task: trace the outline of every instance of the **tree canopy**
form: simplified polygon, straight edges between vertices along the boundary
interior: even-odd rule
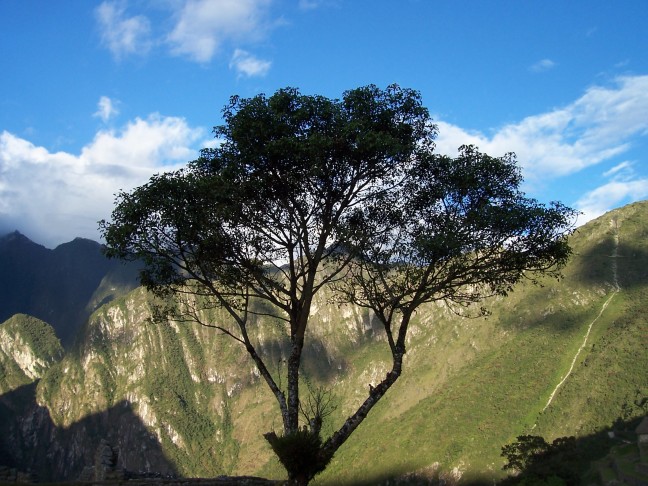
[[[233,97],[223,111],[224,124],[214,129],[219,146],[202,150],[199,158],[180,170],[153,176],[146,185],[118,195],[111,221],[100,223],[109,256],[143,261],[142,283],[156,294],[177,300],[174,318],[191,320],[216,328],[243,346],[276,398],[283,422],[283,435],[265,434],[293,481],[306,483],[327,465],[334,454],[401,374],[407,331],[412,316],[423,303],[441,300],[464,308],[494,294],[506,295],[524,275],[556,274],[571,254],[566,241],[575,212],[559,203],[541,204],[520,192],[522,179],[514,154],[491,158],[472,146],[461,146],[457,158],[434,154],[434,141],[437,131],[417,91],[391,86],[384,90],[372,85],[345,92],[341,100],[305,95],[292,88],[250,98]],[[381,383],[370,389],[367,398],[330,438],[320,438],[323,411],[317,407],[300,429],[300,368],[313,297],[327,287],[337,300],[373,310],[384,328],[394,364]],[[273,375],[248,332],[250,322],[260,313],[284,322],[289,351],[284,382]],[[232,318],[229,322],[209,322],[203,310],[222,307]]]

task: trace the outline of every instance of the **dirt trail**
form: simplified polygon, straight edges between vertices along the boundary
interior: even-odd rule
[[[594,325],[620,290],[618,282],[617,264],[619,237],[617,220],[611,220],[610,223],[614,230],[614,246],[612,255],[610,255],[611,263],[613,291],[604,303],[600,311],[594,320],[589,325],[581,345],[577,351],[566,374],[554,389],[542,411],[543,412],[548,408],[557,392],[571,374],[581,352],[586,346],[590,333]]]

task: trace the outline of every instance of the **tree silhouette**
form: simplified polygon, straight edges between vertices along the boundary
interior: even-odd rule
[[[458,158],[434,155],[435,127],[417,92],[392,85],[384,90],[371,85],[345,92],[341,100],[305,95],[291,88],[247,99],[233,97],[223,111],[225,124],[214,129],[221,145],[202,150],[200,157],[181,170],[153,176],[146,185],[118,195],[111,222],[100,223],[109,256],[144,261],[141,282],[158,296],[175,298],[171,316],[218,329],[246,349],[275,398],[283,420],[283,434],[264,434],[295,483],[306,484],[327,465],[337,451],[401,374],[408,326],[417,308],[424,303],[439,300],[466,307],[492,294],[506,294],[519,279],[534,272],[555,274],[570,254],[566,241],[574,211],[556,202],[546,206],[524,196],[519,189],[522,179],[513,153],[495,159],[468,145],[460,148]],[[326,287],[338,301],[371,309],[382,324],[393,359],[392,368],[381,382],[370,388],[367,399],[329,438],[320,438],[322,416],[308,417],[307,423],[300,424],[300,368],[313,297]],[[285,380],[274,377],[248,331],[258,316],[269,316],[285,325],[288,354]],[[210,322],[206,309],[223,308],[232,319],[226,322]]]

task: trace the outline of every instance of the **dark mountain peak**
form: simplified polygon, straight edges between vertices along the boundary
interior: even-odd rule
[[[88,247],[97,248],[102,246],[101,244],[93,240],[87,238],[79,237],[75,237],[73,240],[62,244],[56,247],[58,248],[66,246],[83,247]]]
[[[21,238],[28,239],[28,238],[17,230],[14,230],[14,231],[4,235],[0,238],[1,241],[16,239],[16,238],[20,239]]]
[[[8,246],[25,246],[27,245],[40,247],[45,248],[40,245],[34,242],[24,235],[17,230],[12,232],[4,235],[0,237],[0,248]]]
[[[110,276],[113,280],[122,276],[120,289],[126,292],[139,285],[133,273],[124,271],[119,261],[111,261],[102,253],[102,244],[85,238],[76,238],[72,241],[59,245],[53,251],[33,242],[16,230],[0,238],[0,310],[0,323],[18,313],[28,314],[50,323],[65,346],[72,342],[77,331],[85,322],[96,306],[91,304],[94,295],[102,285],[102,281]]]
[[[0,268],[7,268],[11,266],[17,265],[17,261],[22,260],[32,260],[36,263],[40,264],[43,258],[47,258],[47,255],[52,251],[41,245],[34,242],[18,231],[15,231],[0,237]]]
[[[81,257],[82,259],[85,255],[89,255],[104,258],[101,252],[102,245],[95,241],[88,239],[78,237],[69,242],[61,244],[53,250],[55,254],[76,256],[77,258]]]

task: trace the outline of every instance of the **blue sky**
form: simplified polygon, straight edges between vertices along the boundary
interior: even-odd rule
[[[472,143],[493,156],[515,151],[526,179],[524,191],[542,201],[559,200],[582,211],[580,223],[627,203],[648,198],[648,4],[643,0],[500,0],[105,0],[26,1],[2,0],[0,10],[0,234],[16,229],[50,248],[78,236],[98,239],[97,221],[109,217],[116,192],[144,184],[153,173],[177,168],[196,157],[200,148],[214,143],[210,129],[221,122],[221,110],[231,95],[251,96],[291,85],[304,93],[339,98],[345,90],[372,83],[384,88],[391,83],[418,90],[439,127],[437,151],[455,155],[459,144]]]

